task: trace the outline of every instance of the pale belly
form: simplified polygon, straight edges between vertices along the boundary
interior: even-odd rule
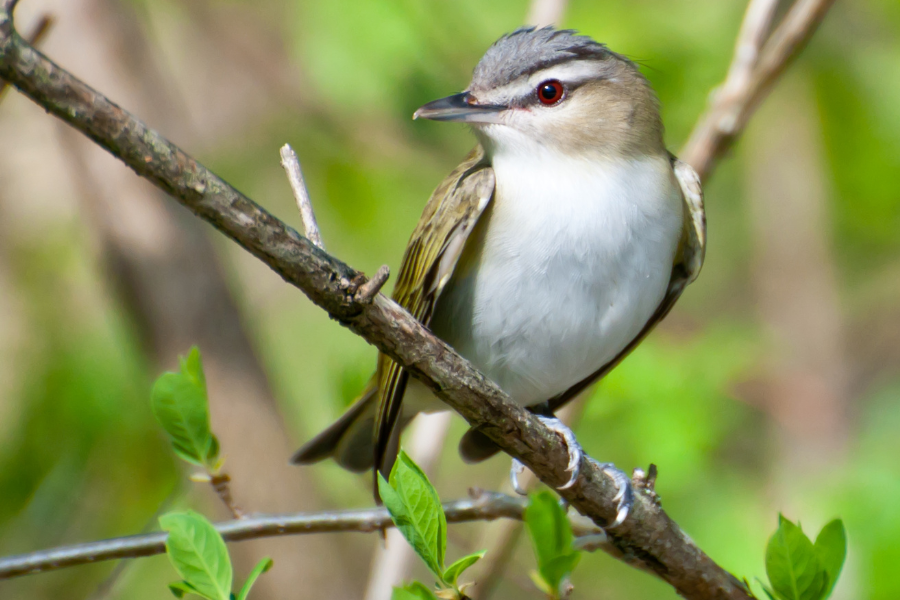
[[[523,406],[534,405],[562,393],[616,357],[641,331],[661,302],[667,289],[682,225],[681,196],[667,172],[655,165],[635,180],[635,173],[622,173],[628,185],[618,185],[607,176],[541,190],[540,181],[529,181],[526,174],[511,179],[497,168],[498,189],[494,199],[468,240],[463,257],[435,306],[432,329]]]

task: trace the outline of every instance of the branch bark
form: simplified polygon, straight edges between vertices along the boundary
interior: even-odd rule
[[[350,288],[361,274],[320,249],[250,200],[145,124],[46,58],[22,39],[13,28],[11,13],[15,0],[0,0],[0,75],[41,106],[77,129],[268,265],[336,319],[408,369],[471,424],[478,427],[510,455],[520,460],[546,484],[555,488],[566,481],[567,452],[559,438],[530,413],[514,404],[501,390],[392,301],[379,294],[369,302],[361,302]],[[621,526],[607,530],[608,540],[617,552],[667,581],[684,597],[692,599],[750,599],[745,586],[708,557],[648,495],[638,493],[631,516]],[[774,47],[761,61],[751,85],[759,86],[745,98],[757,101],[811,34],[831,3],[827,0],[800,0],[779,29],[783,34],[768,45]],[[570,504],[602,528],[616,517],[615,486],[591,461],[584,461],[576,484],[560,493]],[[715,126],[704,135],[733,141],[743,122],[725,138]],[[702,146],[721,149],[722,141],[708,143],[701,135]],[[711,152],[707,160],[709,165],[720,152]]]
[[[232,542],[283,535],[344,532],[375,532],[394,525],[386,509],[380,507],[370,509],[278,515],[256,515],[215,524],[216,528],[227,542]],[[141,557],[164,553],[166,532],[157,532],[62,547],[20,555],[0,558],[0,580],[74,566],[116,559]],[[527,500],[502,494],[478,491],[473,498],[443,503],[448,522],[455,523],[503,518],[522,520]],[[597,532],[576,524],[575,532],[580,535],[591,535]]]

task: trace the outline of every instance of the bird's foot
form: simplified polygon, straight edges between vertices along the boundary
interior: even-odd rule
[[[540,415],[536,416],[542,423],[561,437],[567,446],[569,460],[565,471],[571,474],[568,481],[556,489],[564,490],[573,486],[577,479],[580,472],[580,468],[584,453],[572,430],[556,417],[551,417]]]
[[[525,496],[528,492],[520,484],[518,478],[525,470],[525,466],[522,462],[515,458],[512,458],[512,460],[509,477],[510,477],[510,482],[513,489],[518,495]]]
[[[634,491],[631,479],[622,471],[618,469],[611,463],[601,463],[592,458],[588,457],[588,460],[592,462],[604,473],[612,479],[616,487],[617,492],[613,499],[617,504],[617,518],[606,528],[615,528],[622,524],[628,516],[634,504]]]

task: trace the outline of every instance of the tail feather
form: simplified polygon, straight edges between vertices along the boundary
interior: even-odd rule
[[[493,456],[500,451],[500,448],[489,438],[477,428],[473,427],[466,432],[461,439],[459,445],[459,452],[461,456],[466,463],[476,463],[487,459]]]
[[[362,472],[372,467],[374,462],[373,437],[377,389],[373,378],[360,397],[337,421],[304,445],[292,457],[290,463],[301,465],[311,464],[333,457],[340,466],[354,472]]]

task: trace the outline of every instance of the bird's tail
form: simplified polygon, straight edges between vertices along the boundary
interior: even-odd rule
[[[334,423],[299,449],[291,458],[291,463],[300,465],[311,464],[332,457],[342,467],[354,472],[362,472],[372,468],[374,461],[373,437],[378,386],[374,376],[361,395],[347,411]]]

